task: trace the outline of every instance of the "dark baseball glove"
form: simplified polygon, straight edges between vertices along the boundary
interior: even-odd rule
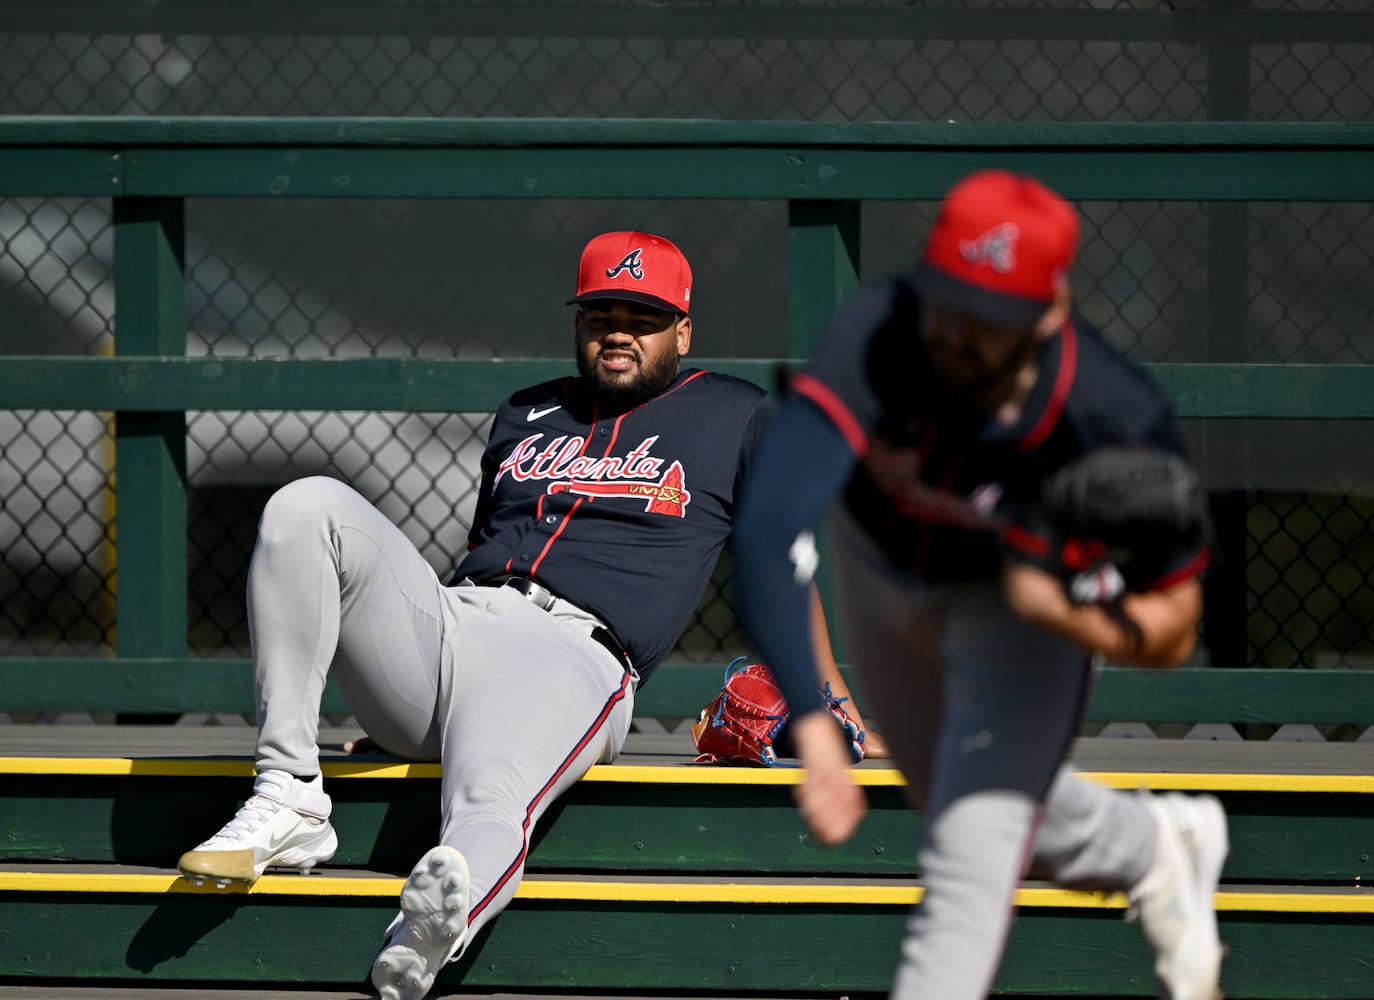
[[[1142,591],[1199,556],[1207,547],[1210,531],[1205,495],[1194,469],[1182,458],[1170,452],[1144,448],[1115,447],[1095,451],[1063,467],[1043,483],[1039,505],[1022,525],[1010,527],[1006,534],[1007,547],[1014,557],[1025,559],[1060,577],[1071,599],[1078,603],[1108,603],[1127,591]]]
[[[793,753],[785,738],[785,728],[790,716],[787,704],[769,668],[761,663],[738,667],[745,658],[739,657],[727,667],[722,689],[701,711],[692,728],[693,741],[699,755],[697,763],[728,763],[761,766],[797,766],[783,763],[779,758]],[[842,729],[854,762],[862,761],[864,733],[848,714],[842,704],[849,699],[833,697],[828,683],[821,694],[828,709]]]

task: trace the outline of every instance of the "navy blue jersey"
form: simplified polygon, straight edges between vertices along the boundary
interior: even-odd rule
[[[737,489],[771,407],[763,390],[743,380],[695,369],[684,369],[670,387],[648,402],[620,415],[602,415],[582,379],[571,376],[515,392],[497,411],[482,462],[482,480],[467,554],[455,574],[486,582],[513,573],[530,577],[606,622],[623,643],[642,681],[678,640],[700,600],[732,527]]]
[[[946,395],[938,384],[918,333],[919,303],[907,281],[896,279],[863,292],[837,317],[813,361],[794,382],[794,389],[820,407],[844,433],[858,461],[843,495],[847,508],[897,567],[936,583],[994,578],[1000,570],[998,525],[1005,519],[1016,520],[1037,500],[1043,479],[1086,452],[1113,445],[1142,445],[1183,454],[1168,400],[1145,374],[1081,321],[1072,319],[1044,345],[1037,379],[1015,424],[1003,424]]]
[[[790,380],[790,397],[782,405],[745,490],[735,536],[737,592],[742,619],[794,708],[811,700],[814,669],[807,625],[807,552],[798,542],[837,498],[897,569],[935,584],[996,579],[1001,570],[1001,527],[1037,501],[1041,481],[1077,457],[1104,446],[1138,444],[1183,453],[1167,399],[1143,372],[1107,344],[1098,333],[1074,318],[1042,346],[1036,380],[1016,422],[1004,425],[950,396],[941,387],[919,335],[920,303],[909,283],[900,278],[864,289],[833,318],[812,361]],[[1160,583],[1197,573],[1203,561],[1160,574]]]

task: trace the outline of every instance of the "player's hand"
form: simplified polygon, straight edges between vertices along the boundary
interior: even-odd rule
[[[864,734],[862,746],[864,760],[877,759],[888,759],[890,755],[885,739],[867,723],[850,701],[846,703],[850,708],[849,716]]]
[[[865,734],[863,747],[865,760],[890,758],[890,752],[883,735],[861,721]]]
[[[1004,568],[1004,585],[1009,605],[1018,616],[1116,662],[1144,666],[1173,667],[1185,661],[1195,646],[1202,599],[1201,583],[1193,578],[1159,591],[1126,594],[1119,602],[1105,605],[1072,603],[1054,577],[1030,565],[1008,560]]]
[[[1004,561],[1003,586],[1010,608],[1021,618],[1031,623],[1057,631],[1056,626],[1071,614],[1073,605],[1057,576],[1034,564],[1014,559]]]
[[[380,748],[371,737],[365,735],[353,740],[346,741],[343,745],[344,752],[352,754],[381,753]]]
[[[839,844],[850,836],[866,811],[866,802],[863,791],[853,781],[849,773],[849,755],[841,740],[834,720],[827,711],[814,711],[793,720],[792,738],[806,773],[801,784],[796,787],[794,794],[799,810],[816,839],[827,846]]]

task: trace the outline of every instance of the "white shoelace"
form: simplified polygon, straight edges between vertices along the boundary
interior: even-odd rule
[[[206,844],[222,841],[236,842],[253,833],[286,806],[281,802],[259,794],[254,794],[240,808],[234,817],[217,833]]]

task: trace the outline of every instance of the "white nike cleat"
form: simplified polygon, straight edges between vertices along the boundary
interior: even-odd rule
[[[1213,899],[1229,846],[1226,816],[1219,802],[1212,796],[1189,796],[1173,793],[1146,796],[1145,803],[1155,817],[1158,829],[1156,855],[1152,866],[1128,894],[1132,909],[1155,956],[1154,971],[1159,996],[1165,1000],[1217,1000],[1221,995],[1219,984],[1223,948],[1219,936]]]
[[[440,845],[429,850],[415,867],[405,883],[400,899],[401,913],[388,929],[388,940],[373,965],[372,982],[384,1000],[422,1000],[432,987],[439,970],[459,953],[466,937],[470,903],[470,879],[466,860],[456,848]]]
[[[222,888],[231,882],[252,883],[269,867],[290,867],[307,874],[313,867],[332,858],[339,842],[328,820],[332,803],[322,788],[282,771],[266,770],[257,776],[252,795],[239,809],[234,817],[218,832],[179,859],[178,870],[198,886],[209,880]]]

